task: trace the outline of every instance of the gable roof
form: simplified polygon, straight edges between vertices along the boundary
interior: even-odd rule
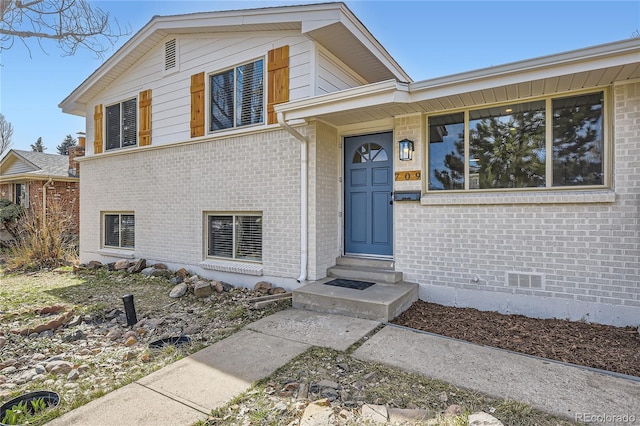
[[[20,178],[47,178],[49,177],[61,179],[78,179],[69,177],[69,157],[64,155],[52,154],[22,150],[10,149],[0,161],[0,180]]]
[[[404,83],[393,80],[366,85],[314,97],[276,105],[274,110],[286,120],[319,118],[335,126],[345,125],[408,114],[427,113],[466,108],[487,104],[517,101],[523,99],[546,96],[567,91],[602,88],[621,82],[640,79],[640,44],[637,39],[629,39],[542,57],[411,83]]]
[[[376,82],[391,79],[402,81],[412,81],[410,77],[349,9],[343,2],[287,6],[213,12],[206,12],[166,16],[155,16],[113,55],[58,105],[64,112],[84,116],[86,112],[84,107],[88,102],[169,35],[178,34],[222,32],[226,33],[260,31],[297,30],[324,46],[334,55],[369,81]]]

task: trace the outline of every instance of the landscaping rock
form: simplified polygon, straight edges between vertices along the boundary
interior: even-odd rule
[[[168,270],[168,268],[166,264],[161,263],[157,263],[152,265],[153,268],[159,270]]]
[[[101,262],[93,260],[94,261],[90,261],[86,266],[86,268],[90,270],[103,268],[104,266]]]
[[[170,291],[169,297],[174,298],[178,298],[183,297],[186,293],[188,289],[188,287],[185,283],[181,283],[177,285]]]
[[[304,411],[300,422],[300,426],[311,426],[328,425],[332,424],[331,419],[333,415],[333,409],[332,409],[329,401],[325,399],[320,399],[322,400],[315,401],[309,404]]]
[[[179,268],[175,273],[176,277],[180,278],[183,282],[188,276],[189,278],[189,272],[184,268]]]
[[[271,290],[273,286],[269,283],[265,281],[261,281],[257,283],[256,283],[254,287],[254,291],[257,291],[263,294],[268,294],[270,290]]]
[[[211,282],[211,286],[217,293],[221,293],[224,291],[224,287],[222,283],[217,281],[213,281]]]
[[[483,412],[477,412],[469,415],[468,420],[468,426],[504,426],[502,422],[496,418],[487,413]]]
[[[389,408],[388,410],[389,422],[393,424],[410,424],[419,422],[423,422],[433,417],[432,413],[425,409],[411,409]]]
[[[80,372],[76,369],[73,369],[68,373],[67,378],[68,381],[73,381],[77,380],[80,376]]]
[[[463,410],[461,406],[456,404],[451,404],[453,405],[448,406],[444,413],[445,416],[449,416],[453,417],[461,415],[463,412]]]
[[[363,420],[373,422],[375,425],[376,423],[383,424],[388,421],[388,412],[386,406],[382,405],[364,404],[361,413]]]
[[[6,342],[6,338],[5,338],[1,336],[0,337],[0,348],[4,347],[4,346]]]
[[[68,374],[73,368],[73,364],[69,362],[65,361],[53,361],[45,364],[45,369],[49,372],[53,374]]]
[[[269,290],[269,294],[272,295],[283,294],[287,292],[283,287],[276,287]]]
[[[128,269],[130,265],[130,261],[126,259],[122,259],[116,262],[115,263],[114,268],[116,271],[120,271]]]
[[[194,289],[194,295],[198,298],[204,298],[210,296],[213,292],[213,290],[209,282],[205,281],[199,281],[195,284]]]
[[[128,271],[132,273],[138,273],[142,271],[142,270],[146,268],[146,260],[144,259],[139,259],[130,267]]]
[[[155,270],[156,269],[152,267],[148,267],[141,270],[141,273],[145,276],[149,277]]]

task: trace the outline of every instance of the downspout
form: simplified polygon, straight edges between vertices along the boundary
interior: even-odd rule
[[[306,280],[307,274],[308,250],[308,220],[307,216],[308,204],[308,185],[307,181],[308,169],[307,153],[308,149],[308,139],[288,124],[285,120],[282,112],[277,112],[277,120],[280,126],[301,142],[301,152],[300,156],[301,168],[301,196],[300,200],[301,208],[301,227],[300,244],[301,248],[300,265],[300,275],[297,281],[301,283]]]
[[[48,181],[43,185],[42,190],[42,225],[44,226],[46,216],[47,200],[47,187],[53,182],[53,178],[49,177]]]

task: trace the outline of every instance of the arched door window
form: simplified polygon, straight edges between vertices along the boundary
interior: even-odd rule
[[[379,162],[388,160],[388,156],[385,150],[381,146],[376,143],[366,143],[359,146],[356,150],[353,157],[352,162],[353,163]]]

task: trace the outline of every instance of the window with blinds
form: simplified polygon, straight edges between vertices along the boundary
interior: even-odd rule
[[[135,216],[132,214],[117,214],[104,214],[104,246],[107,247],[123,248],[132,249],[135,245]]]
[[[210,75],[210,130],[212,131],[259,124],[264,122],[264,60],[260,60],[244,64],[223,72]]]
[[[262,216],[255,214],[234,214],[216,215],[212,214],[207,216],[208,238],[208,244],[207,253],[209,257],[216,257],[259,262],[262,260]]]
[[[108,150],[134,146],[137,144],[137,99],[133,98],[123,102],[112,105],[106,107],[106,149]]]

